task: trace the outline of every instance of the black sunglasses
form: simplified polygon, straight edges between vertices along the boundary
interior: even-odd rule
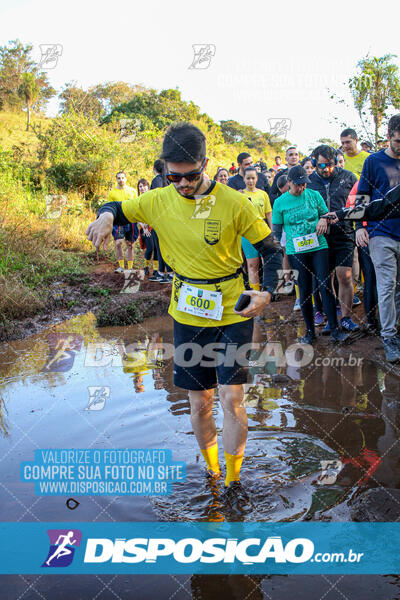
[[[317,163],[317,167],[321,169],[324,169],[328,167],[328,168],[334,166],[334,163],[332,162],[330,163]]]
[[[168,181],[177,183],[183,178],[190,182],[194,181],[200,177],[203,171],[206,160],[206,156],[202,162],[201,166],[200,171],[191,171],[183,174],[179,173],[170,172],[165,174]]]

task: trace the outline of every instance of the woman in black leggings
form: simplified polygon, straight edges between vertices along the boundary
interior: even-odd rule
[[[298,271],[297,280],[300,292],[300,300],[301,308],[306,327],[306,335],[302,338],[302,342],[311,344],[316,339],[312,298],[313,288],[311,275],[315,275],[322,298],[322,302],[330,327],[332,341],[344,341],[349,336],[340,330],[337,318],[335,297],[332,290],[328,256],[328,245],[324,236],[327,228],[327,220],[320,217],[329,211],[322,197],[317,191],[307,189],[307,185],[310,181],[304,168],[300,166],[291,167],[288,176],[289,190],[275,200],[272,217],[273,229],[276,238],[280,241],[283,227],[286,233],[286,250],[292,270]]]

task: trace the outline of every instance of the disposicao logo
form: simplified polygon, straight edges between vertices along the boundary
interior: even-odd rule
[[[75,548],[80,546],[82,538],[82,531],[75,529],[53,529],[51,530],[47,530],[50,542],[50,546],[46,561],[40,566],[45,567],[67,567],[72,563],[74,556]]]
[[[300,563],[307,562],[312,557],[314,550],[314,545],[312,541],[306,538],[291,539],[284,547],[280,536],[271,536],[264,541],[260,538],[248,538],[239,542],[238,539],[211,538],[204,541],[194,538],[185,538],[178,541],[168,538],[134,538],[130,539],[118,538],[114,540],[106,538],[88,538],[84,559],[84,563],[104,563],[110,560],[114,563],[155,563],[161,557],[170,557],[179,563],[232,563],[236,560],[245,564],[265,563],[267,559],[271,559],[278,563]],[[252,546],[256,550],[248,554],[247,550]]]

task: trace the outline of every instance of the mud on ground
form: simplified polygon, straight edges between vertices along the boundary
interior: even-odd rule
[[[20,339],[41,331],[49,326],[90,311],[96,315],[98,326],[128,325],[138,323],[149,317],[167,315],[172,284],[163,284],[148,281],[144,276],[142,270],[134,270],[131,275],[114,273],[115,264],[107,259],[91,266],[89,273],[54,282],[51,287],[45,307],[38,315],[21,320],[9,321],[0,325],[0,341]],[[274,336],[295,328],[299,335],[305,334],[301,311],[293,312],[294,296],[281,296],[278,300],[267,307],[261,320],[265,329],[272,333],[266,337],[271,341]],[[373,360],[390,369],[395,374],[400,374],[400,367],[392,366],[385,363],[383,350],[379,336],[368,334],[363,330],[351,336],[350,342],[340,347],[340,354],[345,357],[351,354]],[[364,312],[362,305],[353,309],[352,319],[362,325]],[[317,345],[321,350],[330,344],[329,337],[320,336],[321,328],[317,329],[318,340]]]
[[[108,261],[96,263],[88,273],[67,278],[52,283],[44,309],[36,315],[25,319],[8,321],[0,324],[0,341],[7,341],[15,339],[22,339],[32,334],[37,333],[50,326],[80,314],[92,312],[96,315],[99,326],[121,325],[138,323],[151,316],[159,316],[167,314],[171,289],[171,284],[160,284],[143,279],[143,271],[134,271],[130,276],[114,272],[115,265]]]

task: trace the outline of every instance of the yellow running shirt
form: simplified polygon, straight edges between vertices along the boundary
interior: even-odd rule
[[[253,192],[246,190],[243,191],[243,195],[247,196],[252,202],[258,211],[258,212],[262,219],[265,219],[266,214],[272,211],[270,201],[267,193],[263,190],[257,189]]]
[[[355,156],[351,157],[345,154],[344,153],[345,165],[344,169],[351,171],[359,180],[362,172],[363,165],[366,159],[370,154],[365,151],[360,151],[360,153]]]
[[[137,194],[135,189],[125,185],[124,189],[120,188],[114,188],[109,192],[108,199],[109,202],[114,201],[122,202],[130,198],[136,198]]]
[[[245,195],[217,182],[208,194],[191,199],[181,196],[172,184],[166,187],[153,189],[136,198],[123,201],[122,209],[127,219],[132,222],[145,222],[156,230],[159,239],[161,252],[165,261],[176,273],[191,279],[211,279],[223,277],[235,273],[242,263],[241,244],[241,235],[254,244],[271,234],[269,227],[259,216],[254,206]],[[201,289],[222,292],[223,315],[220,320],[211,319],[186,313],[176,308],[182,283],[176,276],[174,279],[169,314],[178,322],[195,326],[214,327],[242,321],[244,319],[234,312],[234,307],[239,296],[244,290],[243,277],[239,277],[215,284],[194,284]]]

